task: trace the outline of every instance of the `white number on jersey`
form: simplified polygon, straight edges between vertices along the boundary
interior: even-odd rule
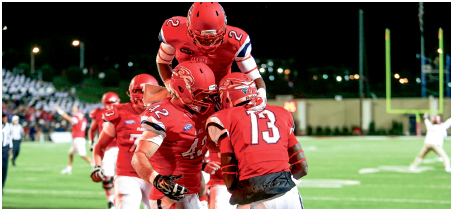
[[[198,142],[199,138],[196,138],[189,149],[189,150],[180,154],[184,157],[189,157],[190,161],[191,160],[195,158],[195,153],[197,154],[196,157],[197,157],[201,156],[202,152],[202,148],[201,148],[197,150]],[[207,137],[207,135],[206,134],[202,140],[202,146],[206,143]]]
[[[261,132],[261,138],[268,144],[274,144],[278,142],[280,138],[280,134],[279,130],[275,125],[276,118],[274,113],[268,110],[263,110],[262,112],[258,113],[258,118],[254,111],[246,111],[249,116],[251,120],[251,130],[252,140],[251,144],[254,145],[259,144],[259,133]],[[269,121],[266,120],[267,126],[269,130],[266,130],[260,131],[258,125],[259,120],[267,119],[268,117]],[[271,129],[272,131],[272,135],[271,137],[270,131]]]

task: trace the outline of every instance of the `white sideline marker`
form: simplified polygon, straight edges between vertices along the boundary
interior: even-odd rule
[[[19,193],[38,194],[63,194],[72,195],[76,194],[89,195],[100,195],[105,194],[105,192],[101,192],[83,191],[65,191],[47,190],[29,190],[11,189],[4,189],[4,192],[9,193]]]
[[[436,204],[451,204],[451,201],[434,200],[414,199],[392,199],[372,198],[346,198],[326,197],[309,197],[311,196],[306,197],[302,196],[303,201],[304,200],[311,200],[332,201],[343,201],[364,202],[398,202],[415,203]]]

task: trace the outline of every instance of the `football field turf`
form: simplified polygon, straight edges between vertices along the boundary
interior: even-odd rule
[[[436,159],[436,155],[431,151],[415,172],[410,172],[408,167],[420,150],[423,144],[423,138],[411,137],[343,137],[329,138],[297,137],[305,151],[309,168],[308,175],[304,177],[298,187],[306,209],[451,209],[451,174],[444,171],[443,164]],[[2,208],[39,209],[49,208],[100,209],[106,208],[107,204],[104,192],[101,183],[95,183],[90,180],[91,167],[77,155],[74,156],[72,175],[63,175],[59,172],[67,166],[69,144],[38,143],[22,142],[21,151],[15,167],[10,164],[8,168],[8,175],[2,198]],[[451,156],[451,139],[449,138],[443,146],[449,157]]]

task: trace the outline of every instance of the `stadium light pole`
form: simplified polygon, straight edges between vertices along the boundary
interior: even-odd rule
[[[362,122],[363,116],[363,108],[362,110],[364,94],[363,91],[363,80],[364,78],[363,73],[363,69],[364,49],[364,32],[363,27],[364,29],[363,17],[363,13],[364,13],[362,9],[359,9],[359,87],[360,107],[360,126],[361,136],[363,133],[363,120]]]
[[[80,63],[79,68],[82,70],[84,66],[84,43],[79,41],[80,40],[74,40],[72,43],[72,45],[76,47],[79,46],[80,48]]]
[[[37,47],[33,47],[32,51],[31,52],[31,64],[30,62],[31,70],[31,74],[34,78],[35,70],[35,60],[34,55],[38,53],[41,50]]]

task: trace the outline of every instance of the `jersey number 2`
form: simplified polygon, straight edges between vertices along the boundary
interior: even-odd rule
[[[250,144],[255,145],[259,144],[259,137],[260,132],[261,132],[261,138],[268,144],[273,144],[277,143],[280,139],[280,134],[279,129],[275,126],[276,118],[274,113],[268,110],[263,110],[262,112],[258,113],[258,117],[254,111],[246,111],[249,116],[251,120],[251,136],[252,140]],[[259,120],[265,120],[267,124],[267,129],[269,130],[260,130],[258,124]],[[270,120],[267,120],[266,121],[267,117]],[[272,136],[270,132],[270,131],[272,131]]]

